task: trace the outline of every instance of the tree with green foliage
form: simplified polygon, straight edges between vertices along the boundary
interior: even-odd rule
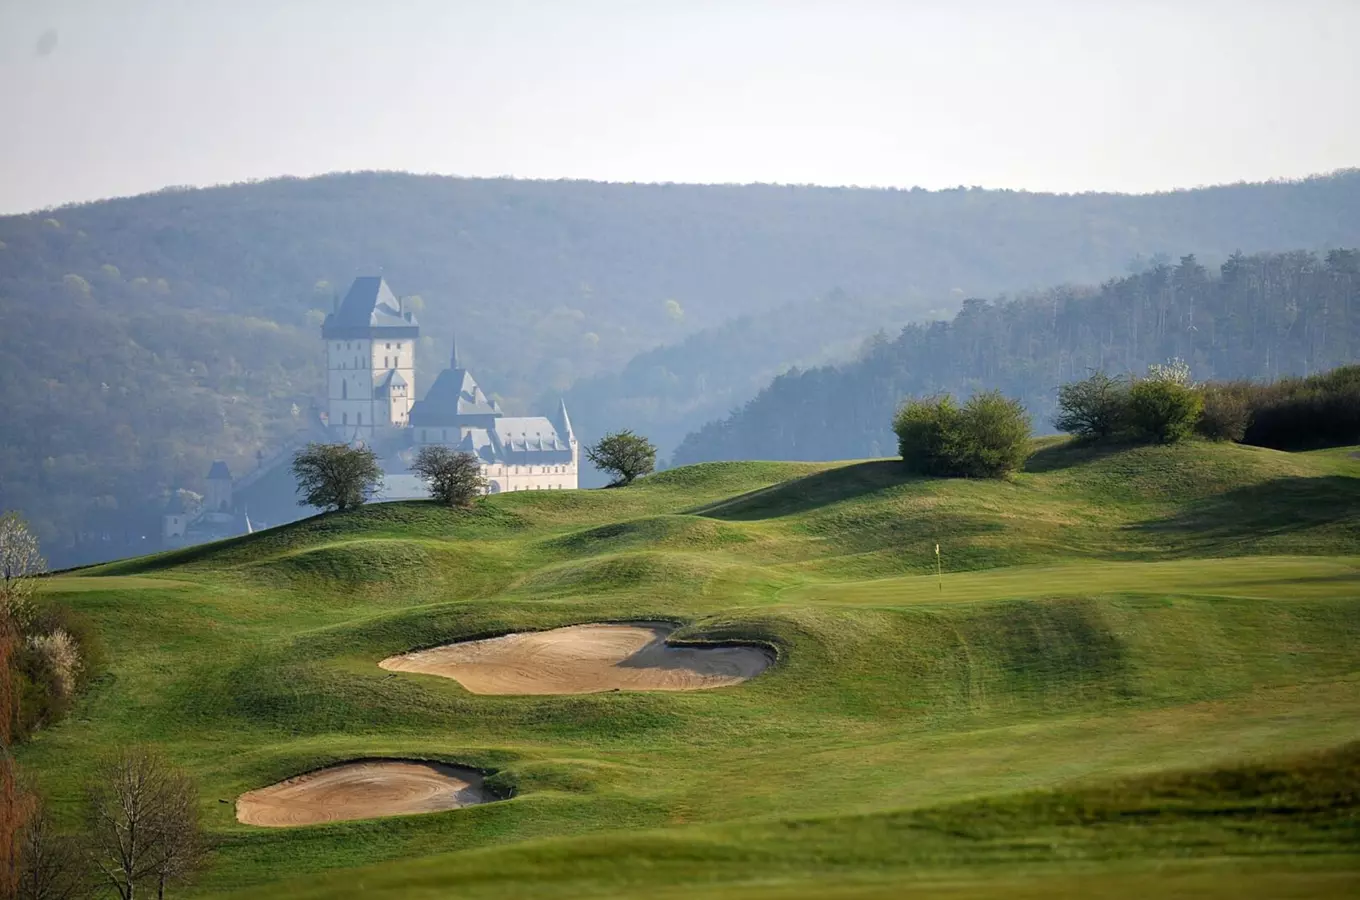
[[[909,471],[919,474],[956,477],[1002,477],[1020,468],[1029,452],[1031,433],[1031,418],[1018,401],[1006,398],[995,390],[974,395],[960,408],[948,394],[926,399],[910,400],[902,406],[892,425],[898,437],[899,451]]]
[[[616,476],[611,486],[620,486],[630,484],[637,478],[654,471],[657,451],[648,439],[627,429],[608,434],[595,444],[586,448],[587,457],[598,469]]]
[[[1131,387],[1129,395],[1129,423],[1136,436],[1164,443],[1175,443],[1191,436],[1204,408],[1203,394],[1192,386],[1177,380],[1154,377],[1137,379]]]
[[[957,435],[960,411],[952,396],[947,394],[938,397],[908,400],[899,410],[893,424],[893,429],[897,436],[899,452],[908,471],[926,475],[945,474],[950,467],[948,461],[954,454],[952,443]]]
[[[410,468],[427,483],[431,498],[445,505],[455,507],[468,507],[479,497],[485,494],[488,485],[479,460],[474,454],[438,445],[429,445],[421,448]]]
[[[1249,388],[1244,389],[1243,385],[1231,383],[1209,383],[1202,386],[1201,391],[1203,410],[1195,426],[1195,432],[1209,440],[1241,442],[1252,420],[1252,412]]]
[[[376,453],[369,447],[355,447],[345,444],[311,443],[294,455],[292,468],[301,496],[299,505],[312,506],[325,510],[344,511],[364,504],[381,486],[382,474]]]
[[[1083,439],[1098,440],[1109,438],[1126,426],[1129,386],[1128,380],[1114,378],[1102,371],[1096,371],[1085,379],[1063,385],[1059,388],[1058,399],[1059,412],[1053,419],[1054,427]]]

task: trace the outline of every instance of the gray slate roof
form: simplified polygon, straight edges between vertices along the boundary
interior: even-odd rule
[[[503,415],[498,403],[485,395],[468,370],[461,368],[452,368],[442,371],[423,399],[415,403],[411,411],[410,420],[412,425],[418,427],[449,427],[462,424],[474,424],[461,421],[461,417],[471,416],[484,417],[499,417]]]
[[[336,310],[326,317],[323,329],[352,328],[416,327],[418,323],[413,314],[403,311],[399,301],[381,276],[362,276],[356,278]]]
[[[232,477],[225,461],[217,460],[212,463],[210,470],[207,476],[207,480],[214,480],[221,479],[230,481]]]
[[[545,465],[568,464],[572,461],[570,445],[560,436],[547,417],[496,418],[494,428],[465,428],[462,440],[452,445],[455,449],[473,453],[487,462],[515,465]]]
[[[389,369],[378,382],[376,388],[377,396],[384,397],[389,395],[391,388],[396,387],[405,387],[409,385],[404,377],[395,369]]]

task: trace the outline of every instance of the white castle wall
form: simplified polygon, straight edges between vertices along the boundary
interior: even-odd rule
[[[375,427],[406,427],[415,393],[414,341],[410,339],[388,340],[352,339],[327,341],[328,395],[329,424],[347,439],[357,434],[362,439],[372,439]],[[393,367],[406,380],[407,386],[403,396],[379,400],[375,393],[375,384]]]

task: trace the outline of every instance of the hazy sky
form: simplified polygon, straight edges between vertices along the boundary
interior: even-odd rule
[[[960,184],[1066,191],[1094,189],[1136,191],[1307,174],[1360,165],[1360,0],[1088,0],[759,2],[755,0],[544,0],[540,2],[431,0],[0,0],[0,213],[191,183],[196,185],[367,167],[458,174],[627,181],[776,182],[944,187]]]

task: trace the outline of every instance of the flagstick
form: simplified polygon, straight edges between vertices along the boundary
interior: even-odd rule
[[[940,550],[940,546],[937,542],[935,546],[935,550],[937,558],[937,575],[939,587],[939,591],[943,592],[942,571],[942,566]]]

